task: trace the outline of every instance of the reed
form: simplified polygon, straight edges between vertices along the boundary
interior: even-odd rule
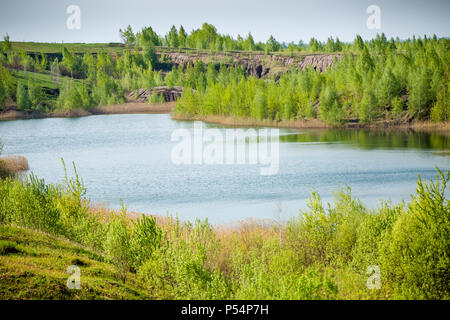
[[[1,157],[0,160],[0,166],[5,170],[8,175],[13,175],[18,173],[21,172],[29,170],[29,167],[28,162],[26,158],[22,156],[18,156],[10,155],[9,156]]]

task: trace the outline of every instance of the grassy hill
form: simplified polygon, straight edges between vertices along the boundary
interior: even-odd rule
[[[6,226],[0,226],[0,300],[9,299],[137,299],[146,299],[151,298],[142,290],[137,287],[134,274],[130,274],[125,284],[118,280],[114,266],[107,262],[105,258],[97,253],[62,238],[44,233],[16,227]],[[78,265],[81,270],[81,290],[69,289],[66,284],[69,275],[66,270],[69,265]]]

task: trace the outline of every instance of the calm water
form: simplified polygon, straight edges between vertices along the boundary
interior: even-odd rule
[[[299,208],[304,208],[313,186],[325,201],[330,199],[339,186],[347,185],[351,187],[354,194],[370,207],[376,207],[381,199],[408,200],[414,191],[418,173],[425,178],[435,177],[435,165],[442,169],[450,170],[450,157],[438,152],[450,149],[450,139],[436,134],[429,135],[403,131],[381,133],[358,130],[280,130],[280,161],[278,174],[270,176],[260,176],[260,166],[250,165],[174,165],[171,160],[171,150],[176,143],[171,141],[171,134],[175,128],[193,129],[193,122],[179,122],[171,120],[169,115],[106,115],[72,119],[47,119],[0,122],[0,138],[5,145],[4,154],[22,154],[28,159],[31,171],[50,182],[60,182],[64,174],[60,159],[64,158],[68,165],[73,160],[88,189],[92,201],[117,209],[121,198],[130,210],[164,215],[168,212],[183,219],[207,218],[215,224],[252,217],[259,218],[274,218],[281,207],[284,217],[296,215]]]

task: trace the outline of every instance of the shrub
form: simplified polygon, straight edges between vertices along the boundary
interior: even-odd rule
[[[450,299],[449,289],[450,277],[450,203],[446,196],[449,191],[448,183],[450,179],[450,174],[447,170],[445,174],[439,171],[435,182],[426,183],[419,178],[417,185],[416,194],[406,210],[400,214],[392,229],[391,235],[385,238],[382,245],[381,265],[387,281],[393,287],[395,298],[418,299]]]
[[[229,285],[223,276],[217,271],[211,271],[205,268],[206,255],[202,248],[193,249],[188,243],[183,240],[178,241],[174,240],[169,245],[156,250],[152,256],[141,268],[138,273],[138,277],[143,284],[155,298],[162,299],[224,299],[229,298]]]
[[[132,259],[133,257],[131,247],[131,232],[129,223],[126,217],[126,209],[122,208],[121,215],[118,217],[114,216],[108,226],[108,230],[104,244],[105,253],[118,270],[119,278],[125,283],[127,274],[132,263]]]
[[[130,248],[132,253],[134,266],[136,269],[140,266],[147,260],[151,257],[153,251],[159,248],[161,244],[163,236],[162,230],[157,226],[155,218],[143,215],[140,219],[133,223],[133,225],[130,243]]]

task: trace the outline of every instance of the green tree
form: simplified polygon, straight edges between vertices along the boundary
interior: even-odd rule
[[[376,97],[371,88],[366,88],[364,91],[363,97],[361,101],[358,106],[358,110],[359,120],[364,123],[365,122],[370,122],[374,120],[376,116],[377,101]]]
[[[281,46],[279,42],[271,35],[269,39],[266,44],[266,51],[269,52],[275,52],[280,50]]]
[[[167,41],[170,47],[176,48],[180,47],[179,46],[178,32],[175,26],[172,26],[170,31],[169,32],[167,37]]]
[[[143,54],[144,60],[148,65],[149,63],[152,68],[156,68],[158,64],[158,61],[155,48],[151,43],[148,43],[148,44],[144,46]]]
[[[21,110],[23,110],[27,111],[31,109],[31,102],[28,93],[27,89],[20,83],[17,86],[17,92],[16,96],[17,104]]]
[[[3,39],[4,40],[2,44],[3,50],[3,51],[7,52],[11,50],[12,49],[12,45],[10,41],[10,38],[8,34],[6,34]]]
[[[28,94],[30,102],[32,109],[37,110],[41,109],[43,106],[42,104],[44,99],[44,95],[42,89],[42,87],[37,84],[37,82],[30,78],[28,81]]]
[[[126,46],[130,48],[134,46],[136,41],[136,37],[133,32],[132,28],[129,24],[126,29],[122,30],[123,29],[119,29],[120,36],[122,40],[122,41]]]
[[[181,24],[180,27],[178,34],[178,37],[179,47],[185,47],[186,45],[186,39],[188,35],[187,34],[183,26]]]

